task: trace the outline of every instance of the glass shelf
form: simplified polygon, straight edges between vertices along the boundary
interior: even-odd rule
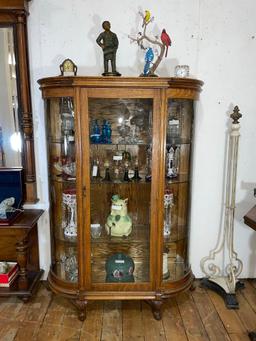
[[[101,181],[103,180],[95,181],[96,180],[91,181],[91,185],[118,185],[123,186],[127,185],[132,186],[146,185],[150,185],[151,183],[150,181],[146,181],[142,179],[143,180],[138,181],[132,180],[128,182],[124,181]]]
[[[151,143],[108,143],[110,144],[104,143],[106,144],[102,143],[90,143],[91,146],[114,146],[118,147],[118,146],[122,147],[131,146],[149,146],[153,144]]]
[[[170,179],[168,178],[165,179],[165,182],[166,186],[170,184],[187,183],[190,181],[189,175],[187,174],[179,174],[178,176]]]
[[[101,236],[97,238],[95,238],[91,237],[91,242],[92,244],[105,243],[115,243],[113,244],[132,243],[143,242],[147,243],[149,240],[149,230],[150,232],[149,226],[139,225],[134,225],[136,226],[132,226],[132,231],[130,235],[126,237],[119,237],[109,236],[106,231],[104,227],[103,227]]]
[[[66,184],[72,184],[72,182],[75,186],[76,182],[76,178],[68,178],[68,179],[62,176],[63,175],[55,176],[51,175],[50,178],[49,178],[51,182],[54,182]]]
[[[56,230],[55,235],[55,242],[61,244],[65,245],[64,244],[68,246],[70,243],[70,246],[75,247],[77,247],[77,238],[70,239],[66,238],[59,233],[58,234]],[[58,228],[61,229],[61,227]],[[57,226],[56,229],[57,231]]]
[[[172,138],[167,141],[166,142],[166,147],[170,147],[174,145],[176,146],[186,144],[191,144],[191,143],[190,139],[177,137],[178,138]]]

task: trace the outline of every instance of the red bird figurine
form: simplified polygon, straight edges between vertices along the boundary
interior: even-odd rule
[[[162,43],[166,46],[166,52],[165,57],[167,57],[168,49],[169,46],[171,46],[171,40],[168,34],[167,34],[165,29],[163,29],[161,35],[161,39]]]

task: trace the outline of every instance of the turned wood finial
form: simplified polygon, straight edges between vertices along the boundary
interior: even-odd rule
[[[235,106],[233,110],[233,112],[230,116],[233,120],[232,124],[233,123],[234,124],[238,124],[239,122],[239,120],[242,116],[242,114],[241,114],[238,106]]]

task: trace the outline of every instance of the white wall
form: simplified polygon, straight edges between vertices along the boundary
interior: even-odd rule
[[[118,70],[124,76],[136,76],[140,74],[143,64],[143,58],[137,44],[131,44],[128,35],[140,30],[141,24],[137,11],[149,9],[156,18],[152,26],[153,33],[159,33],[162,28],[166,28],[173,41],[173,46],[169,50],[168,58],[164,60],[157,71],[160,76],[172,76],[176,64],[190,64],[191,75],[205,82],[196,112],[193,175],[193,187],[191,221],[191,262],[194,273],[198,277],[202,276],[199,264],[201,258],[208,255],[210,249],[215,246],[220,225],[220,219],[223,206],[223,181],[226,135],[228,124],[228,114],[237,103],[243,113],[239,154],[237,186],[237,206],[235,222],[235,248],[244,264],[243,277],[256,277],[255,262],[256,233],[243,224],[243,216],[255,203],[252,190],[256,185],[255,171],[256,167],[255,137],[254,132],[256,121],[254,97],[256,93],[256,69],[254,63],[256,55],[256,22],[253,17],[256,10],[256,0],[158,0],[125,1],[55,0],[37,0],[31,2],[28,25],[29,36],[32,95],[35,130],[35,146],[40,207],[48,208],[48,197],[43,106],[37,80],[40,78],[59,74],[59,64],[67,57],[71,58],[78,66],[79,75],[100,75],[102,71],[102,52],[95,42],[96,37],[101,31],[101,23],[105,20],[110,20],[114,32],[118,35],[120,44],[117,57]],[[47,270],[49,263],[49,228],[47,212],[40,224],[40,249],[41,265]]]

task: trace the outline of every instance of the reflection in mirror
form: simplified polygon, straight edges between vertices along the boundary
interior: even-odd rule
[[[21,166],[21,136],[19,127],[18,112],[18,100],[16,78],[16,67],[14,46],[13,31],[13,27],[0,27],[0,167],[14,167]]]

